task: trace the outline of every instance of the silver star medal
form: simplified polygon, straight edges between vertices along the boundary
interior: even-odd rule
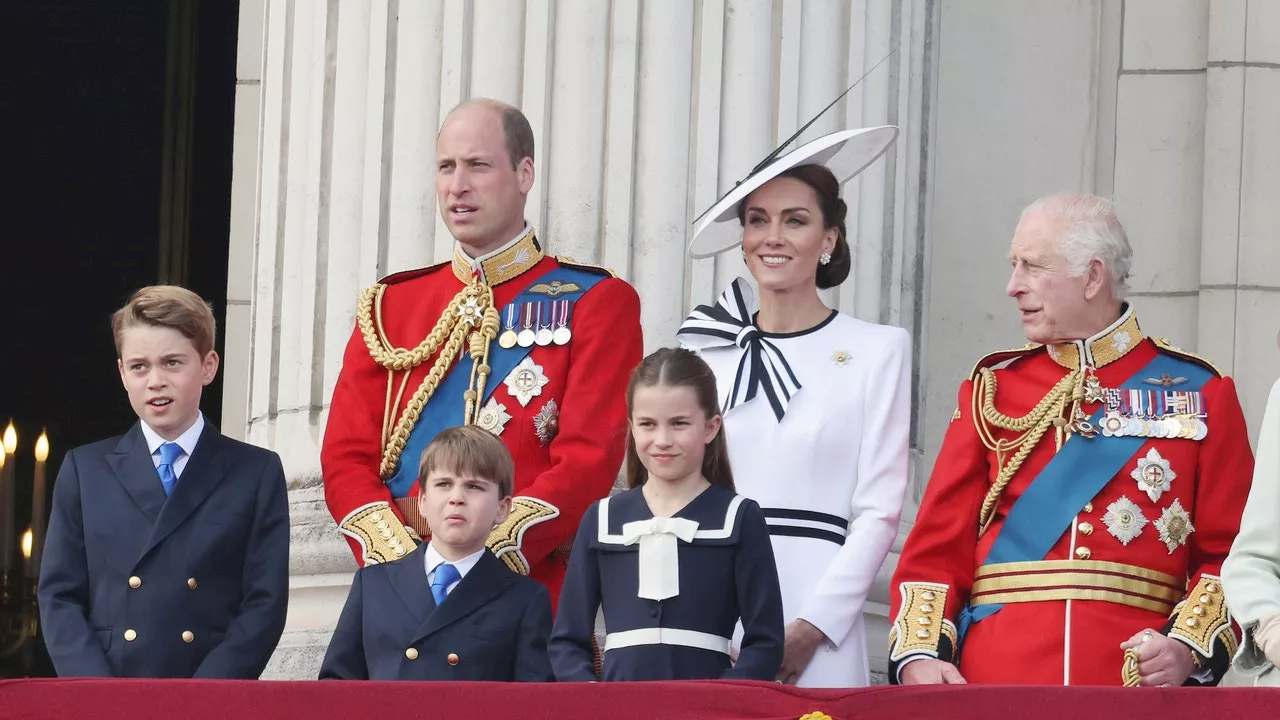
[[[1180,546],[1186,544],[1190,534],[1195,531],[1188,513],[1181,505],[1179,500],[1175,499],[1169,507],[1163,510],[1161,517],[1154,522],[1159,533],[1160,539],[1165,543],[1170,555]]]
[[[527,407],[533,397],[541,394],[543,388],[549,381],[541,366],[533,362],[531,358],[525,357],[509,374],[504,381],[510,393],[522,406]]]
[[[1144,492],[1153,502],[1157,502],[1163,493],[1170,490],[1172,481],[1177,477],[1176,473],[1171,469],[1170,462],[1161,456],[1155,448],[1151,448],[1145,457],[1137,459],[1137,467],[1129,473],[1137,483],[1140,490]]]
[[[501,435],[507,423],[511,418],[504,405],[491,397],[487,404],[481,410],[477,419],[477,425],[497,436]]]
[[[559,409],[555,399],[550,399],[537,414],[534,418],[535,433],[544,447],[558,434],[559,428],[558,423]]]
[[[1111,503],[1102,519],[1110,534],[1117,538],[1122,544],[1127,546],[1131,541],[1138,537],[1145,526],[1149,522],[1138,506],[1126,497],[1122,497]]]

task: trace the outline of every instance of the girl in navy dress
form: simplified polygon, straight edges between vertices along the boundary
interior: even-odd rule
[[[690,350],[666,348],[647,356],[633,373],[627,392],[630,419],[626,459],[627,491],[594,503],[585,515],[577,534],[548,650],[558,681],[625,681],[723,678],[774,680],[783,658],[783,621],[781,595],[766,521],[757,503],[736,494],[726,450],[714,376],[708,365]],[[597,611],[604,608],[603,670],[598,679],[594,670],[592,643]],[[745,632],[735,662],[730,653],[731,638],[740,619]]]

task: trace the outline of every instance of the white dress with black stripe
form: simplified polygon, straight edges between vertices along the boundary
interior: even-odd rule
[[[738,493],[757,501],[767,517],[782,590],[785,622],[802,617],[823,632],[831,642],[822,644],[798,681],[802,687],[855,687],[869,684],[866,633],[862,615],[867,596],[895,538],[907,480],[910,415],[910,338],[903,328],[870,323],[833,311],[828,319],[811,330],[786,335],[761,333],[753,324],[733,333],[733,319],[754,317],[748,288],[737,282],[721,297],[719,314],[714,306],[702,306],[681,326],[680,343],[697,350],[714,371],[722,403],[730,457]]]

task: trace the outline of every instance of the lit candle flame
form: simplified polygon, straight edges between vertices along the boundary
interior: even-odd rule
[[[49,452],[49,444],[46,431],[42,431],[42,433],[36,441],[34,452],[36,461],[42,463],[46,462]]]
[[[12,419],[3,434],[3,448],[6,453],[10,455],[16,453],[17,443],[17,434]]]
[[[23,533],[22,540],[22,552],[24,559],[30,559],[32,553],[33,541],[33,531],[29,528]]]

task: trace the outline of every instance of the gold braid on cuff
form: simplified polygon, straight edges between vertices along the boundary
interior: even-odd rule
[[[949,588],[946,584],[923,582],[909,582],[900,584],[902,603],[898,615],[890,629],[889,640],[890,660],[897,661],[911,654],[924,654],[938,658],[940,637],[949,637],[954,655],[957,637],[954,624],[945,619],[946,605]]]
[[[1213,657],[1215,640],[1223,641],[1228,659],[1234,656],[1238,643],[1231,625],[1231,617],[1225,601],[1220,578],[1203,573],[1187,599],[1175,606],[1173,623],[1168,635],[1187,644],[1197,655],[1197,660]]]
[[[524,555],[522,547],[523,534],[531,527],[558,517],[560,512],[554,505],[536,498],[516,495],[512,500],[511,510],[506,520],[495,527],[488,537],[487,545],[497,558],[504,561],[511,570],[523,575],[528,575],[531,568],[529,559]]]
[[[339,523],[339,528],[342,533],[356,540],[360,545],[366,564],[382,563],[402,557],[416,547],[415,539],[386,502],[380,501],[362,506],[354,510]]]

